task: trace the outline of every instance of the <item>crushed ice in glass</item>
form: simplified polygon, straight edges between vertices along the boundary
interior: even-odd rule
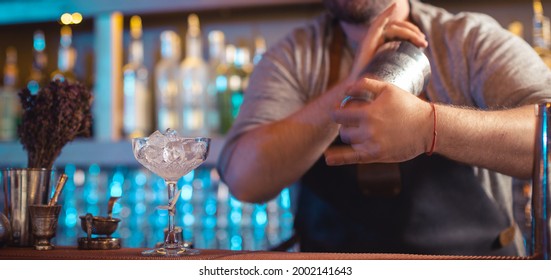
[[[155,132],[150,135],[148,140],[147,142],[147,146],[163,147],[167,144],[168,140],[168,138],[163,134],[157,130]]]
[[[192,151],[191,155],[194,156],[195,159],[203,159],[203,158],[206,153],[206,146],[204,143],[200,142],[199,142],[192,146]]]
[[[156,131],[149,137],[145,145],[135,152],[137,158],[144,166],[165,179],[175,180],[184,175],[201,164],[205,160],[208,149],[207,144],[192,138],[188,138],[180,137],[174,129],[168,129],[163,133]]]
[[[166,146],[163,151],[163,159],[167,162],[172,162],[177,160],[181,158],[184,158],[186,153],[184,147],[181,142],[183,141],[174,140],[176,141],[167,142],[169,143]]]
[[[161,154],[162,149],[161,147],[150,145],[148,145],[143,148],[145,157],[146,160],[151,162],[158,163],[162,163],[160,162],[164,159],[161,157],[162,153]]]
[[[178,138],[178,135],[176,130],[169,128],[164,132],[164,136],[166,136],[169,141],[172,141]]]

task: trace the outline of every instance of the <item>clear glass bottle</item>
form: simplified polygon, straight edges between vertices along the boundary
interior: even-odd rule
[[[152,98],[149,89],[149,74],[147,69],[143,64],[143,59],[144,55],[142,37],[142,22],[140,16],[133,16],[130,20],[130,29],[131,41],[129,47],[129,52],[128,63],[123,66],[123,131],[123,135],[129,138],[142,137],[149,135],[152,130],[151,104]]]
[[[228,65],[226,76],[228,84],[226,92],[223,98],[225,100],[223,106],[229,107],[229,115],[226,115],[226,132],[230,128],[237,116],[244,97],[244,91],[246,90],[249,76],[252,70],[252,66],[250,62],[250,54],[248,49],[244,47],[237,47],[229,46],[226,50],[226,58]],[[227,108],[223,110],[228,110]]]
[[[20,103],[17,94],[18,66],[17,65],[17,50],[13,47],[8,47],[6,51],[6,60],[4,68],[4,74],[3,85],[0,89],[0,141],[9,141],[17,139],[17,124],[19,120],[20,110]]]
[[[261,36],[257,36],[255,39],[255,50],[252,62],[253,62],[253,65],[256,65],[261,59],[263,55],[266,51],[266,44],[265,39]]]
[[[157,130],[164,131],[169,128],[178,129],[181,127],[181,91],[179,70],[180,58],[181,54],[180,49],[181,47],[180,38],[174,31],[165,31],[160,34],[161,46],[161,59],[157,64],[155,68],[155,89],[156,101],[157,123]]]
[[[237,116],[242,103],[243,103],[243,96],[245,91],[248,86],[249,77],[252,72],[253,66],[250,61],[250,52],[248,48],[244,47],[237,47],[235,55],[235,61],[234,63],[237,70],[236,74],[239,78],[240,82],[235,84],[233,87],[232,78],[234,77],[230,77],[230,89],[232,89],[232,113],[234,120]]]
[[[549,67],[551,67],[551,34],[550,19],[544,16],[543,6],[540,0],[533,0],[533,9],[534,13],[533,20],[533,26],[532,30],[533,34],[533,41],[532,45],[535,50]]]
[[[545,19],[543,12],[543,8],[542,4],[540,0],[533,0],[533,13],[534,11],[533,20],[533,47],[537,49],[541,48],[545,49],[546,47],[544,36],[544,32],[543,27]]]
[[[218,30],[214,30],[209,33],[208,37],[209,45],[209,74],[208,95],[207,99],[208,105],[207,116],[207,125],[211,134],[218,134],[220,130],[220,116],[218,102],[218,78],[221,76],[225,77],[225,36],[223,32]]]
[[[45,52],[46,45],[45,36],[41,30],[34,31],[33,40],[33,60],[29,77],[26,84],[27,89],[33,94],[36,94],[40,88],[44,87],[47,83],[47,76],[46,72],[47,62],[47,55]]]
[[[73,71],[74,69],[77,54],[75,49],[72,46],[72,29],[68,26],[62,26],[60,33],[60,43],[58,51],[58,66],[56,70],[51,74],[51,80],[58,80],[72,82],[76,82],[76,77]]]
[[[208,66],[202,56],[202,49],[201,34],[198,15],[192,13],[188,18],[188,27],[186,35],[186,56],[181,65],[182,103],[182,126],[180,130],[183,135],[188,136],[203,136],[208,135],[208,129],[206,125],[207,97],[208,75]]]
[[[218,103],[218,109],[220,117],[220,134],[226,134],[233,123],[232,104],[232,92],[230,89],[229,81],[233,74],[237,71],[234,63],[235,61],[235,55],[236,49],[234,45],[228,44],[225,49],[225,63],[220,65],[218,70],[218,74],[216,78],[217,95]],[[235,77],[234,82],[233,88],[235,88]]]

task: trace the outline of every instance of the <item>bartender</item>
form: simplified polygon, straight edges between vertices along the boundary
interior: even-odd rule
[[[551,73],[531,47],[521,39],[514,36],[487,15],[471,13],[452,14],[443,9],[414,0],[323,0],[327,11],[305,26],[296,29],[270,49],[255,68],[239,116],[229,133],[218,164],[219,172],[235,197],[247,202],[263,202],[274,198],[284,188],[296,182],[299,187],[295,227],[301,251],[441,254],[460,255],[525,255],[521,236],[512,214],[512,176],[526,178],[531,177],[534,147],[535,125],[534,104],[551,100]],[[389,40],[407,40],[423,50],[430,62],[432,71],[426,91],[416,96],[391,84],[359,76],[361,71],[371,60],[380,46]],[[372,101],[339,106],[345,97],[371,91]]]

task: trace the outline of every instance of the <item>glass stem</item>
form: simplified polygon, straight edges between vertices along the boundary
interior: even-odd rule
[[[165,243],[165,247],[177,247],[180,242],[178,234],[175,230],[174,219],[176,209],[175,205],[178,199],[178,198],[173,197],[177,191],[177,182],[173,181],[167,181],[166,185],[167,185],[169,206],[168,213],[168,231],[166,235]]]

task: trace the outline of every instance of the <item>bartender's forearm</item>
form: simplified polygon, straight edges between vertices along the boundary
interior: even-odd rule
[[[536,121],[534,105],[529,105],[513,109],[497,111],[479,111],[448,106],[437,105],[437,140],[435,152],[457,161],[494,170],[501,173],[522,178],[529,178],[532,174]]]
[[[222,167],[224,179],[234,196],[241,200],[252,202],[259,202],[268,200],[274,197],[284,188],[297,180],[315,163],[338,134],[338,125],[331,120],[330,113],[339,99],[345,92],[343,85],[339,85],[312,101],[297,112],[282,120],[258,127],[246,133],[239,138],[226,165]]]

